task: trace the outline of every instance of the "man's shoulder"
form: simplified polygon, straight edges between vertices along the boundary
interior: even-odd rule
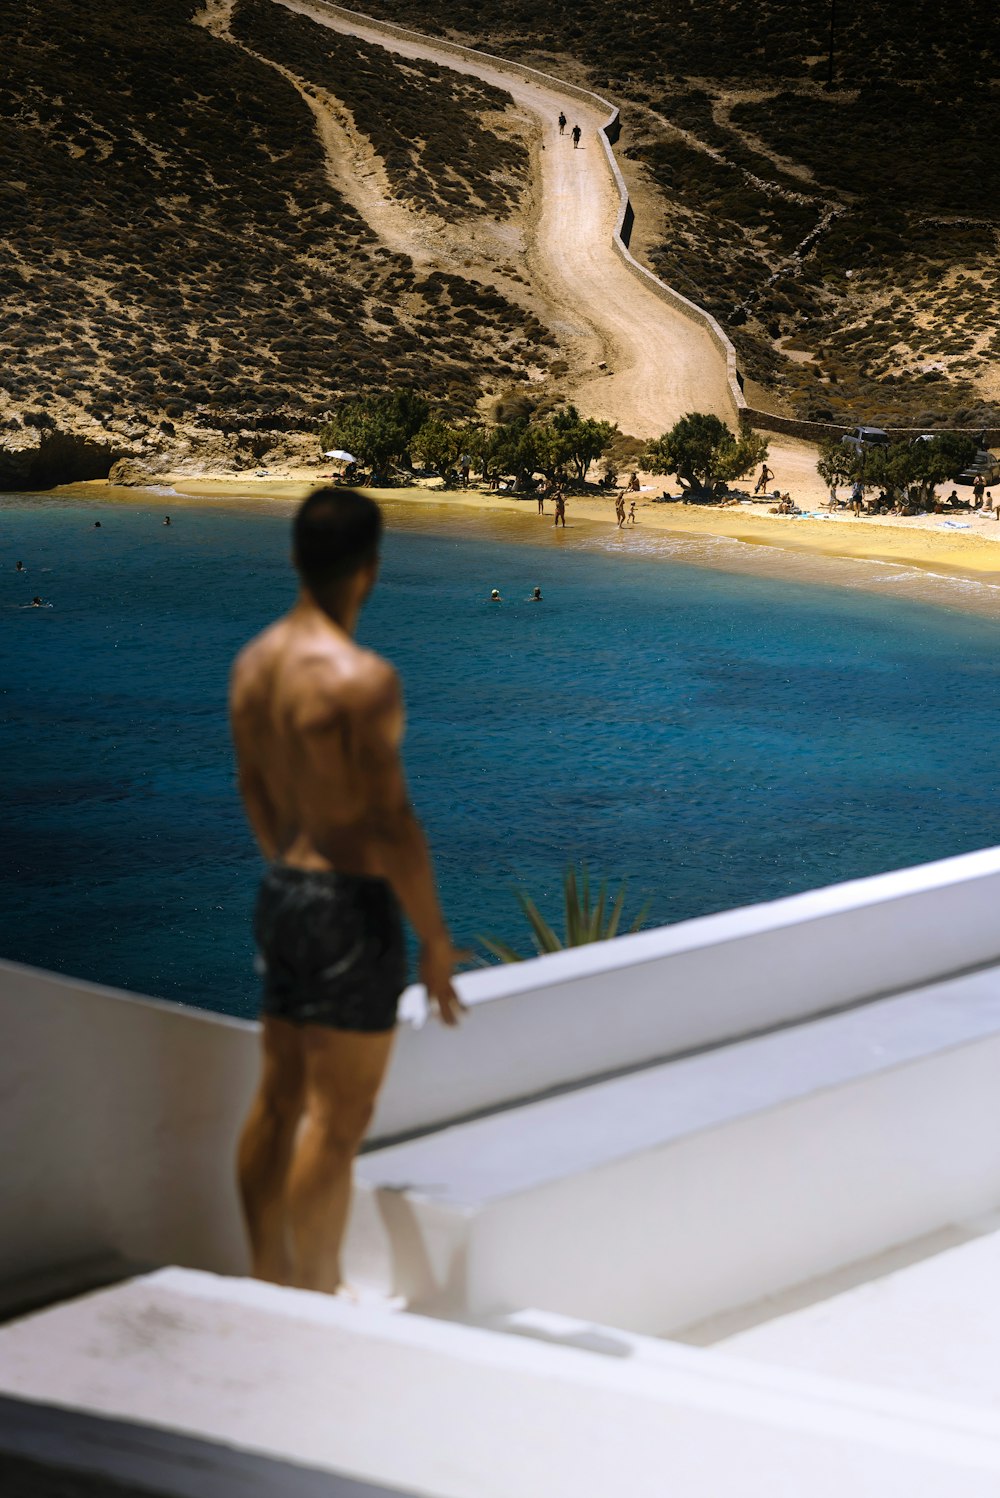
[[[230,674],[230,694],[234,701],[251,693],[260,682],[278,646],[282,621],[277,621],[246,643],[235,657]]]
[[[359,721],[372,720],[397,708],[400,700],[399,681],[394,668],[375,652],[353,646],[349,651],[341,649],[327,656],[317,655],[303,662],[304,670],[297,682],[298,696],[312,727],[321,729],[333,719],[341,722],[345,714]]]
[[[373,651],[358,646],[352,654],[346,684],[349,688],[352,701],[360,709],[378,709],[382,706],[391,705],[398,699],[400,689],[398,675],[392,664]]]

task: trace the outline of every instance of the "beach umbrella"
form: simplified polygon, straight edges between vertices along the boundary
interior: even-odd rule
[[[358,461],[353,455],[344,450],[330,450],[323,453],[324,457],[341,461],[347,463],[352,463]]]

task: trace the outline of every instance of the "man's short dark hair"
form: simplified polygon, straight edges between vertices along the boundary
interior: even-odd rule
[[[382,531],[382,518],[380,508],[369,496],[350,488],[323,488],[310,495],[299,508],[293,523],[293,555],[296,569],[309,588],[324,589],[350,576],[376,560]]]

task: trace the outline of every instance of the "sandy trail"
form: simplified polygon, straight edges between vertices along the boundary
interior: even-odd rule
[[[504,68],[501,61],[465,59],[436,46],[433,40],[389,36],[354,14],[300,0],[278,1],[333,29],[373,42],[402,57],[433,61],[506,90],[524,110],[537,119],[540,133],[535,189],[536,217],[528,233],[527,273],[548,304],[550,325],[564,344],[564,353],[577,375],[567,392],[584,414],[614,421],[626,432],[641,437],[657,436],[688,410],[711,411],[731,421],[723,360],[708,335],[656,296],[629,271],[612,248],[612,232],[619,204],[598,133],[606,115],[559,89],[558,82],[534,82]],[[574,149],[569,129],[578,122],[583,133],[579,149]],[[566,134],[560,137],[556,120],[561,108],[569,118]]]

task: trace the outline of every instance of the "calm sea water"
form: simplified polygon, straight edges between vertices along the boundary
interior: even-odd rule
[[[977,848],[1000,840],[993,757],[1000,671],[999,622],[862,591],[717,571],[656,557],[610,557],[608,535],[529,530],[520,514],[498,526],[466,510],[431,528],[392,506],[382,582],[364,617],[362,636],[401,667],[411,714],[406,759],[415,801],[433,839],[445,908],[462,943],[490,931],[528,947],[511,887],[518,880],[555,917],[564,864],[585,859],[595,873],[629,881],[633,908],[648,894],[655,924]],[[252,1014],[256,1000],[248,922],[259,865],[235,796],[224,706],[228,664],[241,643],[291,602],[287,505],[200,506],[173,498],[107,506],[49,496],[0,499],[0,616],[2,620],[0,950],[6,957],[234,1014]],[[526,601],[536,582],[546,595],[541,606]],[[500,607],[486,601],[493,585],[505,595]],[[53,607],[24,607],[39,592]]]

